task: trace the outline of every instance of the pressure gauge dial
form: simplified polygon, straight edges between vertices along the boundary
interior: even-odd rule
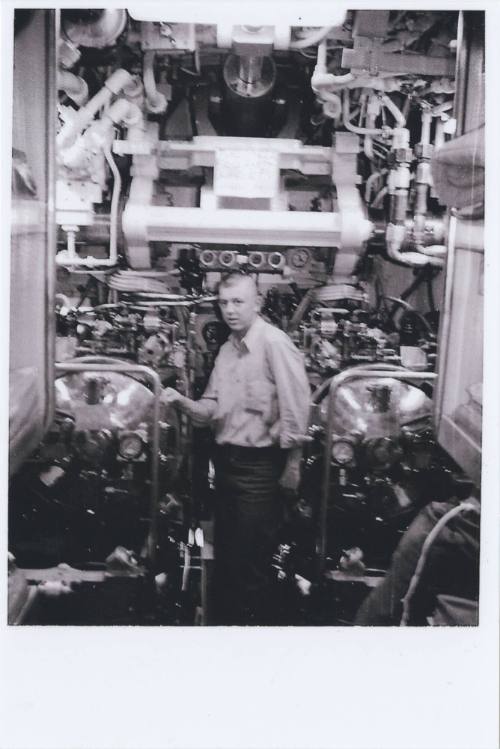
[[[332,458],[334,462],[341,466],[345,466],[354,462],[355,452],[354,444],[352,442],[345,439],[339,439],[334,441],[332,447]]]
[[[118,451],[121,457],[127,460],[137,460],[141,455],[144,448],[144,444],[140,435],[134,432],[129,432],[121,436],[119,443]]]
[[[310,252],[305,248],[300,248],[293,251],[290,256],[290,263],[294,268],[299,269],[304,267],[308,262],[310,258]]]

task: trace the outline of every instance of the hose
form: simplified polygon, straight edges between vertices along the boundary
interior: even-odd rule
[[[382,202],[388,192],[388,188],[389,187],[385,186],[379,192],[376,196],[371,204],[371,207],[376,209],[380,208]]]
[[[315,404],[319,402],[322,398],[325,392],[329,387],[334,376],[328,378],[322,383],[318,387],[312,394],[312,403]]]
[[[416,311],[412,305],[402,299],[396,297],[390,296],[383,297],[391,301],[395,304],[401,306],[405,309],[412,312],[421,322],[429,334],[433,335],[433,331],[431,326],[427,320],[420,312]]]
[[[314,288],[307,291],[297,307],[290,321],[288,332],[289,334],[295,331],[302,320],[310,304],[314,297]]]
[[[421,578],[423,570],[425,566],[430,549],[432,545],[441,531],[452,518],[466,511],[472,511],[479,514],[479,509],[476,501],[466,500],[443,515],[431,531],[425,540],[422,549],[415,571],[406,594],[402,600],[403,606],[403,611],[400,626],[407,626],[409,621],[410,613],[410,604]]]
[[[383,169],[385,170],[377,171],[370,175],[367,179],[365,187],[365,194],[364,198],[366,203],[369,203],[371,198],[372,186],[375,181],[387,173],[387,169]]]
[[[383,133],[385,129],[375,128],[368,128],[358,127],[352,124],[350,121],[349,94],[347,90],[344,90],[343,97],[343,123],[345,128],[354,133],[361,135],[379,135]]]

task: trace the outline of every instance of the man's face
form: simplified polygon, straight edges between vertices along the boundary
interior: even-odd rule
[[[232,331],[242,336],[244,336],[256,318],[260,309],[260,302],[258,294],[252,279],[248,278],[244,278],[233,281],[229,286],[222,286],[219,290],[219,303],[222,315],[224,320]]]

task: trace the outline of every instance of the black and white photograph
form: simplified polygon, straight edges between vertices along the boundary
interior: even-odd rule
[[[486,63],[488,12],[478,4],[400,3],[394,7],[330,2],[276,4],[151,2],[123,7],[36,7],[18,2],[2,18],[2,80],[9,105],[3,113],[2,165],[10,191],[4,195],[8,267],[5,273],[8,434],[5,441],[6,626],[10,637],[117,637],[153,637],[156,646],[209,629],[212,649],[236,636],[239,650],[255,646],[255,637],[341,638],[392,637],[405,649],[402,630],[427,645],[433,636],[458,656],[490,620],[499,585],[485,582],[484,503],[490,524],[498,524],[498,487],[485,480],[483,402],[492,403],[484,386],[485,288],[492,281],[488,255],[499,251],[487,230],[487,139],[498,139],[498,122],[486,124],[486,96],[497,98],[495,76]],[[188,731],[162,746],[466,747],[466,743],[390,737],[312,739],[223,737],[201,744]],[[118,749],[159,747],[146,737],[142,743],[100,743]],[[28,747],[60,747],[47,733]],[[77,733],[67,738],[66,748],[91,746]],[[200,689],[209,690],[212,677],[200,675]],[[494,747],[479,731],[477,747]],[[351,666],[363,674],[362,655]],[[487,566],[499,567],[494,551]],[[325,672],[316,687],[326,690]]]

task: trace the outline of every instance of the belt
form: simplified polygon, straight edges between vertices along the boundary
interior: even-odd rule
[[[242,446],[225,443],[216,445],[217,454],[228,458],[254,460],[261,458],[276,456],[280,454],[282,450],[278,445],[274,445],[262,447],[246,446]]]

